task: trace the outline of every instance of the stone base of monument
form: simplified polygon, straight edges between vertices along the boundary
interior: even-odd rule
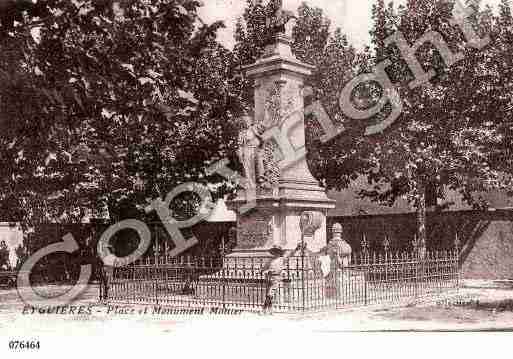
[[[347,304],[351,304],[359,295],[363,295],[365,286],[365,279],[363,275],[355,271],[349,271],[342,273],[337,273],[336,279],[330,276],[324,277],[316,277],[313,275],[304,278],[300,275],[289,278],[285,278],[280,283],[274,305],[276,309],[283,308],[322,308],[326,306],[343,306]],[[246,292],[251,293],[256,287],[263,291],[265,288],[265,279],[260,275],[255,275],[251,272],[238,272],[234,271],[225,274],[222,280],[228,289],[232,286],[236,289],[238,295]],[[199,286],[200,288],[207,283],[214,281],[219,281],[219,274],[209,276],[202,276],[199,280]],[[263,304],[264,296],[264,292],[260,292],[254,299],[259,297]],[[230,288],[226,292],[231,293]]]
[[[222,279],[243,281],[246,280],[266,280],[261,270],[267,262],[273,258],[267,249],[253,249],[246,252],[238,252],[228,256],[224,259],[223,268],[214,274],[210,275],[201,276],[200,279]],[[291,276],[295,278],[302,278],[303,273],[308,272],[314,272],[309,257],[292,257],[288,259],[285,271]]]
[[[333,201],[326,198],[325,194],[320,194],[314,198],[306,198],[296,199],[284,197],[289,194],[284,194],[273,197],[257,198],[252,209],[242,215],[237,215],[237,246],[234,250],[233,257],[269,257],[269,249],[274,246],[280,246],[286,251],[295,249],[302,240],[312,252],[317,252],[326,245],[326,217],[329,209],[334,208]],[[300,228],[301,217],[305,211],[314,211],[319,214],[319,227],[312,236],[304,238]],[[247,203],[245,199],[238,199],[227,202],[227,206],[238,213]]]
[[[209,281],[223,279],[228,281],[232,280],[240,283],[246,281],[254,283],[256,281],[266,281],[265,275],[262,272],[262,267],[272,258],[271,254],[264,257],[263,252],[258,256],[256,252],[251,251],[249,256],[244,257],[234,256],[227,256],[224,261],[224,264],[222,269],[213,274],[200,276],[199,280],[207,280]],[[334,274],[330,273],[323,274],[314,263],[316,259],[306,256],[304,257],[293,257],[289,258],[284,270],[284,279],[290,281],[300,281],[311,282],[323,280],[328,281],[332,280]],[[349,269],[345,269],[336,273],[337,280],[341,283],[348,284],[357,284],[365,282],[365,276],[359,271]]]

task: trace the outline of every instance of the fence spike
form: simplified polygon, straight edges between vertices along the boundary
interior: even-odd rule
[[[198,277],[205,274],[205,263],[210,261],[212,269],[220,263],[219,258],[211,256],[187,256],[174,258],[166,258],[167,261],[187,263],[186,267],[176,267],[169,271],[153,266],[142,266],[138,268],[137,264],[150,263],[152,256],[142,258],[126,268],[116,268],[114,273],[120,281],[114,284],[111,292],[117,298],[141,301],[159,300],[171,294],[173,303],[179,306],[209,302],[218,305],[225,305],[234,298],[242,308],[255,308],[261,305],[262,296],[254,293],[255,285],[251,279],[261,278],[260,269],[267,259],[263,257],[235,257],[225,258],[225,265],[220,268],[223,276],[239,274],[243,278],[250,279],[247,283],[242,279],[238,281],[222,281],[218,280],[198,282]],[[453,262],[447,263],[446,259],[453,259],[457,252],[451,248],[447,250],[432,250],[426,253],[426,258],[436,260],[426,267],[422,267],[414,253],[407,250],[401,251],[396,250],[389,253],[388,257],[379,252],[365,253],[355,253],[352,257],[355,262],[367,261],[368,267],[363,267],[369,287],[365,286],[365,294],[354,290],[333,294],[337,296],[334,305],[339,305],[342,299],[345,303],[361,304],[361,295],[365,295],[365,304],[398,299],[407,296],[413,296],[419,293],[429,294],[431,282],[441,282],[441,289],[448,288],[458,271]],[[284,274],[293,281],[305,280],[302,286],[292,286],[293,291],[285,292],[295,298],[304,298],[301,309],[318,309],[322,306],[330,305],[325,289],[325,282],[306,257],[305,268],[300,268],[302,257],[294,257],[296,260],[287,259]],[[279,303],[281,310],[297,310],[297,299],[293,299],[289,304]],[[183,290],[186,284],[195,292],[193,296],[188,294],[177,297],[173,294]],[[411,283],[412,280],[422,284],[413,291]],[[281,283],[280,290],[288,291],[286,284]],[[153,284],[164,278],[168,279],[165,283]],[[220,274],[216,267],[215,275],[219,278]],[[244,269],[251,268],[254,274]],[[295,262],[297,268],[290,268]],[[166,293],[158,292],[165,289]],[[234,262],[236,267],[230,267]],[[262,265],[256,267],[256,262]]]
[[[363,254],[364,253],[368,253],[369,251],[369,246],[365,233],[363,233],[362,236],[362,241],[361,246]]]
[[[454,248],[458,251],[460,247],[461,244],[460,241],[458,234],[458,233],[456,230],[454,244]]]
[[[388,236],[389,235],[385,235],[384,242],[383,240],[383,245],[385,253],[388,252],[390,244],[390,242]]]

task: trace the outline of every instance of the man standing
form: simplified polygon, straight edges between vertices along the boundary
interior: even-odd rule
[[[296,249],[286,252],[281,246],[274,246],[268,251],[273,257],[262,267],[262,272],[266,280],[266,296],[263,308],[264,314],[272,314],[273,305],[277,296],[280,292],[280,284],[285,279],[283,273],[286,267],[286,260],[294,255],[297,251],[301,250],[302,246],[300,243]]]
[[[99,275],[100,283],[100,302],[104,302],[108,301],[109,295],[109,289],[111,278],[113,274],[113,267],[108,266],[102,263],[100,269]]]

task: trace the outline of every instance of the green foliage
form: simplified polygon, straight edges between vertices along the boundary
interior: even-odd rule
[[[321,10],[304,4],[298,9],[298,19],[293,32],[293,52],[301,60],[315,65],[317,69],[311,80],[314,94],[308,101],[320,100],[334,122],[343,124],[345,133],[325,145],[316,140],[322,133],[313,118],[308,118],[310,166],[314,173],[327,187],[342,190],[360,177],[368,178],[368,187],[360,195],[391,206],[398,198],[405,197],[418,209],[419,235],[424,236],[426,205],[436,204],[438,199],[445,199],[446,189],[459,191],[467,202],[475,206],[485,205],[477,194],[493,189],[507,189],[511,184],[511,152],[512,128],[510,119],[511,91],[511,14],[508,1],[501,1],[499,17],[495,17],[489,8],[482,9],[471,19],[481,38],[490,33],[493,40],[489,47],[479,50],[464,46],[464,38],[460,30],[451,23],[453,4],[446,1],[410,0],[400,7],[377,0],[372,9],[373,26],[371,32],[371,46],[358,53],[350,46],[340,30],[330,31],[330,23]],[[381,135],[363,136],[365,127],[388,116],[390,105],[370,120],[353,121],[340,114],[338,96],[347,82],[357,74],[371,71],[373,66],[387,59],[392,63],[387,69],[387,73],[398,88],[403,102],[403,110],[399,119]],[[434,70],[436,74],[428,84],[412,89],[408,86],[415,78],[396,45],[386,45],[385,40],[399,30],[411,45],[429,31],[438,31],[454,53],[463,52],[464,59],[449,67],[432,44],[426,44],[417,49],[416,56],[425,71]],[[262,14],[258,5],[249,4],[237,28],[235,53],[241,64],[253,62],[262,52],[261,36]],[[373,84],[367,84],[356,89],[352,100],[363,108],[373,106],[382,95],[381,89]],[[479,10],[479,4],[474,2],[474,8]]]
[[[4,84],[0,90],[0,217],[32,226],[39,222],[51,221],[78,222],[86,215],[102,215],[108,210],[113,220],[120,216],[120,202],[130,202],[139,211],[152,199],[165,196],[176,185],[190,181],[206,182],[204,172],[210,162],[224,157],[233,149],[235,136],[234,115],[239,106],[240,80],[234,73],[234,56],[216,41],[216,32],[223,24],[204,25],[196,14],[200,3],[192,0],[111,1],[70,1],[48,0],[20,10],[17,2],[7,2],[0,29],[0,75]]]
[[[392,126],[379,135],[356,139],[346,136],[331,145],[339,148],[340,158],[335,158],[337,169],[346,167],[352,155],[357,158],[361,166],[356,172],[367,177],[369,186],[361,195],[392,206],[399,197],[407,198],[418,211],[419,241],[425,241],[425,206],[436,204],[436,199],[445,199],[446,189],[459,191],[468,203],[475,206],[487,206],[477,194],[493,189],[511,189],[511,160],[506,160],[502,154],[506,147],[511,146],[511,137],[506,141],[507,128],[511,129],[510,119],[511,99],[511,80],[503,74],[508,72],[510,53],[496,50],[497,40],[495,33],[499,19],[494,18],[489,8],[482,10],[472,20],[481,38],[490,33],[493,40],[490,46],[481,50],[464,47],[464,39],[459,30],[449,22],[452,16],[452,4],[445,1],[412,0],[395,12],[392,6],[385,7],[381,0],[373,9],[374,26],[371,33],[374,50],[373,56],[368,58],[368,68],[386,59],[390,60],[392,64],[386,71],[399,90],[403,103],[402,114]],[[431,30],[439,32],[453,52],[462,52],[465,58],[449,68],[432,44],[424,44],[415,54],[425,71],[432,69],[437,73],[428,84],[412,89],[407,85],[415,78],[395,45],[385,46],[384,38],[399,30],[411,44]],[[366,102],[372,106],[382,93],[368,86]],[[329,173],[336,182],[348,175],[345,168]],[[388,114],[386,110],[370,121],[380,121]],[[503,10],[503,21],[507,22],[507,10]]]
[[[223,24],[204,25],[197,16],[198,0],[98,1],[77,2],[50,0],[36,2],[2,1],[0,21],[0,131],[0,217],[28,225],[44,221],[80,221],[88,207],[94,216],[108,210],[114,220],[138,215],[151,198],[162,197],[175,186],[190,181],[206,183],[205,167],[235,152],[237,133],[236,118],[243,107],[253,107],[251,82],[239,74],[241,66],[256,62],[268,42],[267,9],[260,1],[247,0],[247,6],[236,27],[234,52],[229,51],[216,42],[216,32]],[[511,185],[513,128],[511,112],[513,24],[509,1],[501,1],[497,16],[487,6],[471,19],[481,36],[490,34],[493,42],[482,51],[466,47],[460,30],[449,23],[453,4],[444,0],[410,0],[398,7],[378,0],[372,10],[371,46],[357,52],[339,28],[331,31],[330,22],[321,9],[301,4],[293,31],[293,53],[301,60],[317,67],[310,81],[313,93],[305,102],[320,101],[333,121],[345,127],[345,134],[324,145],[319,141],[322,131],[313,116],[307,118],[309,163],[315,175],[329,188],[343,189],[362,176],[368,179],[369,187],[361,195],[390,205],[404,196],[422,212],[427,204],[444,197],[446,188],[457,190],[471,205],[484,205],[475,194],[485,190],[507,188]],[[368,121],[352,121],[341,114],[338,95],[349,80],[387,58],[393,63],[386,70],[399,91],[404,105],[401,117],[381,135],[363,137],[364,127],[387,116],[388,108]],[[411,44],[431,29],[442,34],[452,51],[464,53],[464,59],[449,67],[431,44],[421,46],[415,54],[424,69],[436,71],[429,84],[412,89],[407,85],[415,78],[395,45],[386,46],[384,39],[399,30]],[[364,107],[372,106],[382,94],[376,85],[358,87],[352,98]],[[172,205],[179,218],[186,218],[194,212],[196,199],[185,195]]]
[[[377,172],[373,171],[370,177],[371,181],[379,184],[372,194],[375,198],[392,202],[399,196],[408,195],[413,203],[419,200],[418,190],[424,191],[429,186],[444,186],[460,191],[471,204],[477,204],[471,193],[507,186],[500,168],[492,165],[491,156],[501,142],[500,127],[508,113],[508,100],[500,95],[505,83],[502,75],[503,61],[491,53],[489,48],[479,50],[461,47],[464,40],[458,30],[449,24],[452,6],[444,1],[410,1],[399,13],[400,22],[397,29],[412,43],[430,29],[440,32],[453,51],[462,51],[466,58],[448,69],[431,44],[423,46],[416,54],[424,69],[434,69],[437,74],[430,82],[430,86],[422,86],[412,90],[404,86],[401,90],[404,106],[402,115],[393,127],[382,135],[374,137]],[[389,57],[397,65],[392,68],[392,78],[401,83],[410,82],[413,78],[403,59],[398,61],[398,50],[391,47],[387,48]],[[486,28],[490,16],[485,9],[476,17],[475,23],[479,28],[482,37],[492,30]],[[384,186],[382,182],[389,183],[389,188],[383,191]],[[438,195],[443,196],[443,192],[439,190]]]

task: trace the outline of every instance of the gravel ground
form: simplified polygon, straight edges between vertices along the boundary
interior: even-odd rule
[[[121,328],[133,330],[142,329],[146,332],[169,333],[186,328],[194,328],[199,330],[223,323],[251,324],[251,328],[263,332],[278,330],[292,325],[313,332],[390,331],[442,331],[513,330],[513,290],[506,285],[486,285],[476,282],[467,282],[465,288],[461,289],[457,295],[433,302],[402,303],[406,306],[387,308],[373,307],[315,313],[266,316],[255,314],[227,315],[175,315],[155,315],[151,313],[152,307],[146,314],[142,306],[126,306],[122,313],[109,313],[106,306],[97,304],[97,287],[91,287],[72,305],[90,308],[91,313],[81,314],[23,314],[24,304],[20,301],[16,290],[0,290],[0,333],[58,333],[63,331],[77,333],[101,333]],[[64,291],[62,287],[48,286],[37,290],[50,294]]]

